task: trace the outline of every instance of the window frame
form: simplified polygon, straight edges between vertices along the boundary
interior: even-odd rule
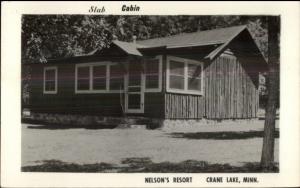
[[[186,80],[185,79],[185,71],[186,73],[185,67],[185,63],[181,60],[177,60],[171,59],[170,58],[169,63],[168,70],[169,68],[168,76],[170,81],[170,77],[172,76],[179,77],[182,79],[183,77],[183,89],[175,88],[171,88],[171,83],[169,82],[169,87],[171,90],[178,91],[176,90],[181,91],[186,89],[185,86],[186,82],[185,84]],[[175,61],[173,62],[178,63],[183,67],[183,72],[182,70],[183,75],[179,74],[180,73],[176,74],[170,72],[172,72],[171,69],[171,61]]]
[[[117,62],[114,62],[105,61],[101,62],[97,62],[85,63],[76,64],[75,67],[75,94],[80,94],[99,93],[117,93],[124,92],[124,89],[120,90],[110,90],[110,66],[113,65],[117,64]],[[93,78],[94,80],[93,73],[93,67],[95,67],[96,66],[105,66],[106,68],[106,77],[105,75],[106,81],[106,85],[105,89],[93,89]],[[78,90],[78,67],[89,67],[89,89],[87,90]],[[125,73],[123,76],[124,81],[123,81],[125,84]],[[124,86],[125,88],[125,85]]]
[[[91,85],[91,71],[90,73],[91,70],[90,66],[77,66],[76,69],[76,74],[75,72],[76,78],[76,89],[79,91],[86,91],[90,90],[91,87],[90,83]],[[83,67],[88,67],[89,73],[88,79],[89,85],[89,89],[87,90],[78,90],[78,68],[82,68]]]
[[[167,56],[167,60],[166,77],[166,88],[167,92],[184,94],[203,95],[204,95],[204,69],[203,71],[204,67],[203,62],[201,62],[194,60],[183,58],[172,56]],[[184,64],[184,89],[180,89],[170,88],[170,61],[173,61],[180,62]],[[188,66],[189,64],[200,65],[201,67],[201,89],[200,91],[194,90],[188,90],[188,77],[189,79],[188,72]]]
[[[58,79],[57,76],[58,78],[57,71],[58,73],[57,69],[58,70],[57,66],[46,66],[48,67],[44,67],[43,74],[43,94],[57,94],[58,80]],[[51,91],[47,91],[46,88],[46,71],[48,70],[54,70],[55,72],[55,87],[53,88],[56,88],[52,91],[51,89]]]
[[[108,83],[107,81],[109,91],[113,93],[116,92],[120,92],[120,91],[124,92],[125,84],[125,74],[126,76],[125,72],[122,77],[123,79],[123,88],[122,90],[116,89],[111,89],[110,82],[111,78],[121,78],[121,76],[116,77],[118,76],[111,77],[110,74],[111,66],[114,66],[118,64],[119,63],[109,63],[107,73],[108,71],[108,78],[107,76],[108,81]]]
[[[193,91],[197,92],[200,90],[191,89],[189,89],[189,79],[194,77],[190,77],[189,74],[189,65],[196,65],[196,67],[200,65],[193,63],[189,63],[188,61],[187,66],[187,89],[188,91],[192,91],[193,93]],[[201,65],[200,64],[201,68],[201,75],[194,78],[198,80],[199,79],[200,79],[201,89],[200,87],[201,91],[200,89],[201,93],[203,89],[203,75],[202,77],[203,73],[203,66]]]
[[[109,91],[108,86],[109,82],[108,78],[109,80],[109,71],[108,64],[91,64],[90,67],[90,74],[89,79],[90,81],[89,86],[89,90],[93,92],[100,92],[98,93]],[[94,89],[94,78],[105,78],[105,89]],[[100,77],[98,76],[99,77],[94,77],[94,67],[98,67],[96,66],[105,66],[105,76]]]
[[[146,88],[147,76],[149,74],[146,74],[147,64],[146,60],[144,60],[144,65],[145,69],[144,74],[144,80],[145,84],[144,82],[145,87],[144,92],[161,92],[162,90],[162,57],[164,56],[160,55],[158,55],[151,59],[157,59],[159,60],[158,65],[159,66],[158,73],[158,88]],[[151,75],[150,73],[149,75]]]

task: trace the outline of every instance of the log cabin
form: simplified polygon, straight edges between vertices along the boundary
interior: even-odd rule
[[[259,80],[259,72],[266,70],[267,63],[246,26],[236,26],[176,35],[160,38],[156,38],[145,40],[135,40],[128,42],[114,40],[108,48],[95,50],[88,54],[72,57],[47,60],[47,63],[23,63],[23,68],[26,66],[31,68],[30,99],[26,108],[33,112],[42,113],[92,115],[107,117],[134,116],[161,119],[210,119],[214,120],[231,119],[247,119],[256,118],[259,105],[259,94],[258,90]]]

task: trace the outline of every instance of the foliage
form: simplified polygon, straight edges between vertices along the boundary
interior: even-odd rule
[[[53,58],[73,56],[89,53],[91,51],[109,46],[111,40],[116,39],[124,41],[131,41],[133,36],[136,35],[138,39],[145,39],[169,36],[181,33],[186,33],[217,28],[246,24],[255,40],[265,56],[267,52],[267,40],[266,17],[258,16],[189,16],[185,15],[175,16],[146,16],[142,15],[136,16],[113,15],[103,16],[69,15],[45,15],[41,16],[31,15],[26,15],[22,17],[22,59],[37,62],[44,62],[49,58]]]
[[[104,18],[102,17],[74,15],[47,15],[43,16],[27,15],[22,17],[22,58],[25,59],[43,62],[48,58],[52,58],[72,56],[88,52],[96,48],[101,48],[107,45],[111,36],[109,27]]]
[[[279,172],[278,164],[274,164],[273,168],[267,169],[262,169],[259,163],[246,163],[242,166],[233,166],[229,164],[208,163],[207,161],[188,160],[176,163],[168,162],[161,162],[157,163],[153,162],[150,158],[146,157],[144,158],[126,158],[120,162],[123,164],[121,165],[106,163],[82,164],[73,163],[69,163],[58,160],[51,160],[37,161],[43,164],[22,167],[22,172],[84,172],[89,173],[93,172],[112,173],[112,172],[119,173],[181,173],[247,173],[268,172],[270,173]]]

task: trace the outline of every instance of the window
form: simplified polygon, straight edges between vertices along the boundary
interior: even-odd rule
[[[93,85],[93,90],[106,90],[106,76],[107,66],[105,65],[96,65],[98,66],[93,66],[93,72],[92,76],[93,82],[92,81]]]
[[[202,79],[201,75],[202,69],[201,65],[192,64],[188,64],[188,90],[201,91],[201,86],[202,88],[201,81],[201,77]]]
[[[202,90],[203,84],[203,64],[194,60],[184,59],[185,58],[172,57],[168,57],[167,62],[167,91],[169,92],[173,92],[191,94],[196,94],[200,95],[204,92]]]
[[[45,67],[44,70],[44,88],[43,92],[46,94],[56,94],[57,92],[57,67]]]
[[[97,93],[116,92],[120,92],[120,86],[123,91],[124,79],[124,72],[121,65],[116,63],[106,62],[99,63],[91,63],[77,64],[75,72],[75,93]]]
[[[88,67],[78,67],[77,72],[77,89],[80,90],[89,90],[90,88],[89,84],[90,80],[90,68]]]
[[[169,87],[173,89],[180,89],[184,90],[184,63],[171,60],[169,63],[170,70],[170,74],[169,75],[170,79]]]
[[[109,80],[110,86],[110,90],[123,90],[124,88],[124,78],[123,69],[121,64],[113,64],[111,65],[110,66],[110,82]]]
[[[160,56],[157,57],[152,59],[147,59],[145,62],[145,87],[147,92],[159,92],[161,91],[162,73],[162,57]]]

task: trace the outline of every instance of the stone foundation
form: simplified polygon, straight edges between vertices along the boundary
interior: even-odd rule
[[[46,125],[66,126],[77,127],[85,127],[94,126],[101,128],[101,126],[105,127],[118,128],[139,128],[141,127],[149,129],[155,129],[161,126],[161,120],[147,118],[141,117],[109,117],[97,116],[66,114],[59,114],[41,113],[27,112],[22,114],[22,122],[25,123],[37,124]]]

